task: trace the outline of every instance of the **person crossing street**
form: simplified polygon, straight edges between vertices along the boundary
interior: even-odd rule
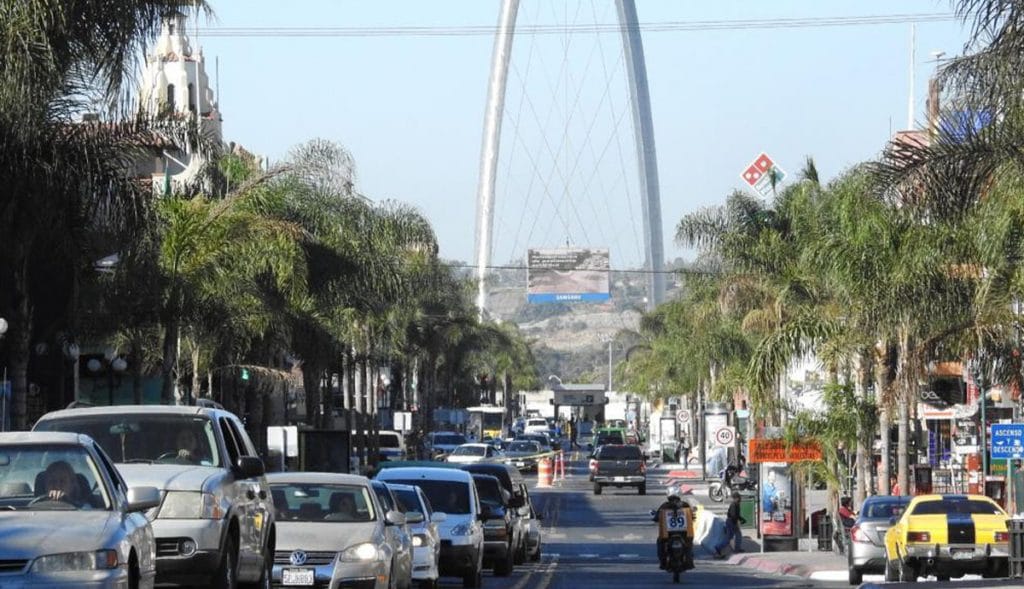
[[[726,557],[721,551],[729,545],[730,541],[734,541],[734,553],[739,553],[743,552],[742,547],[743,533],[740,525],[748,523],[742,516],[740,511],[741,501],[741,496],[739,492],[733,492],[730,504],[727,512],[725,524],[725,538],[714,548],[714,557],[720,559]]]

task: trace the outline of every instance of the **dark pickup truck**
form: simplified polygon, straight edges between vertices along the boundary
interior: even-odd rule
[[[612,486],[616,487],[633,486],[637,487],[639,495],[646,495],[646,467],[644,457],[639,447],[630,445],[607,444],[600,447],[595,456],[596,461],[593,479],[595,495],[600,495],[604,486]]]

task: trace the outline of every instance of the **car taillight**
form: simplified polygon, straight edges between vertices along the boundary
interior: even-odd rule
[[[1001,532],[997,531],[994,535],[994,542],[1009,542],[1009,532]]]
[[[645,475],[647,468],[645,463],[641,463],[640,466],[640,473]]]
[[[930,532],[917,532],[911,531],[907,533],[907,542],[930,542]]]
[[[868,537],[860,527],[859,525],[855,525],[850,529],[851,541],[859,543],[868,543],[871,541]]]
[[[589,468],[591,472],[596,471],[598,465],[598,461],[595,459],[591,459],[589,463]]]

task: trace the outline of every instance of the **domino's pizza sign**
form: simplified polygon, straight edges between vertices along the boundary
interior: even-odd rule
[[[991,424],[991,457],[994,459],[1017,459],[1024,458],[1024,423],[1017,423],[1013,424]]]
[[[741,174],[742,179],[762,197],[766,197],[771,194],[775,186],[779,185],[787,175],[766,153],[762,152]]]

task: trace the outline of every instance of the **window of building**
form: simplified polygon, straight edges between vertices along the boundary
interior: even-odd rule
[[[172,111],[176,110],[175,95],[175,88],[174,84],[168,84],[167,89],[167,104],[170,110]]]
[[[188,102],[190,112],[195,112],[196,108],[196,100],[194,84],[190,83],[188,85]]]

